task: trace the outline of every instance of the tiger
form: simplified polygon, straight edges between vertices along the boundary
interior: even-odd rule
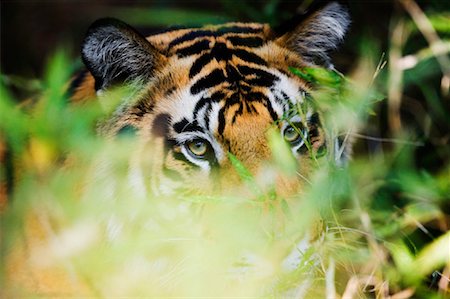
[[[318,9],[295,18],[280,30],[272,29],[268,24],[236,22],[192,28],[171,29],[145,37],[129,25],[117,19],[107,18],[96,21],[89,27],[81,47],[81,57],[87,70],[72,82],[71,101],[75,104],[97,99],[102,105],[109,106],[110,91],[126,85],[127,94],[106,120],[101,121],[99,133],[110,139],[131,132],[140,143],[138,154],[130,164],[134,184],[146,192],[168,195],[178,192],[210,192],[232,188],[242,181],[232,161],[237,160],[256,178],[264,177],[266,164],[273,156],[267,132],[273,127],[288,146],[297,163],[297,172],[301,178],[274,177],[277,193],[292,194],[302,189],[304,179],[312,172],[313,164],[310,151],[319,151],[341,141],[328,139],[322,127],[320,114],[310,104],[302,115],[295,107],[311,102],[312,84],[292,73],[290,68],[319,67],[334,69],[329,56],[342,42],[350,24],[348,9],[336,2],[331,2]],[[18,286],[34,294],[92,294],[89,284],[75,279],[63,269],[35,269],[27,263],[29,251],[49,238],[38,217],[28,217],[25,227],[25,238],[6,259],[6,276]],[[153,156],[151,169],[142,168],[140,156]],[[298,260],[299,248],[290,260]],[[288,259],[289,268],[296,268]]]
[[[268,127],[275,125],[298,161],[298,173],[306,179],[312,168],[311,150],[318,151],[327,146],[327,139],[321,127],[319,114],[309,107],[302,116],[291,109],[299,104],[311,102],[309,95],[312,85],[291,73],[290,68],[318,67],[333,68],[329,55],[342,42],[350,22],[347,8],[333,1],[317,10],[303,16],[297,24],[293,20],[283,34],[266,24],[254,23],[228,23],[197,28],[175,29],[145,37],[123,22],[112,18],[101,19],[93,23],[88,30],[82,45],[81,55],[88,72],[79,79],[72,98],[76,102],[95,97],[107,105],[108,99],[108,90],[125,84],[131,88],[130,94],[102,127],[102,132],[107,135],[119,135],[124,132],[132,132],[146,143],[152,144],[153,154],[158,156],[148,177],[153,178],[150,188],[155,193],[167,194],[188,187],[204,191],[230,188],[239,183],[239,175],[235,172],[229,158],[230,154],[237,158],[255,177],[261,176],[265,162],[271,159],[271,151],[267,137]],[[300,179],[275,178],[278,192],[292,193],[303,185],[304,181]]]

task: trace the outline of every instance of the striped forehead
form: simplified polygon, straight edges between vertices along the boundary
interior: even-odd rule
[[[185,66],[189,84],[174,92],[167,108],[172,116],[172,122],[175,126],[175,131],[201,130],[209,133],[217,132],[221,134],[230,120],[227,116],[232,110],[235,115],[231,119],[232,123],[236,118],[246,113],[257,113],[254,106],[261,110],[263,105],[273,120],[280,118],[285,113],[290,102],[295,102],[299,95],[299,86],[288,75],[277,69],[271,67],[265,59],[269,52],[273,53],[270,43],[266,38],[267,26],[259,24],[233,23],[215,27],[180,30],[163,35],[158,38],[164,41],[166,55],[170,56],[175,64]]]
[[[265,25],[253,23],[229,23],[226,24],[195,29],[185,29],[168,32],[150,38],[152,43],[156,43],[160,42],[161,47],[164,48],[164,52],[170,56],[175,55],[182,57],[198,54],[202,51],[208,49],[212,46],[209,42],[216,40],[222,40],[226,39],[231,45],[236,47],[243,46],[250,47],[261,46],[265,39],[267,28]]]
[[[209,63],[213,61],[220,62],[227,62],[233,58],[239,58],[245,61],[262,65],[267,64],[264,60],[253,53],[251,50],[262,46],[266,43],[265,33],[267,29],[265,25],[250,23],[230,23],[224,25],[195,29],[178,30],[153,37],[150,41],[157,44],[167,56],[182,59],[188,57],[196,57],[195,62],[191,65],[188,76],[190,80],[201,73]]]
[[[172,121],[176,133],[192,131],[201,131],[213,135],[222,133],[228,124],[233,124],[237,118],[251,114],[259,114],[263,112],[262,109],[266,109],[267,114],[271,117],[272,121],[279,119],[286,115],[293,105],[303,101],[303,91],[296,81],[275,69],[267,69],[266,71],[276,78],[271,85],[264,88],[254,87],[247,92],[238,89],[234,90],[229,88],[229,84],[226,80],[218,83],[210,88],[204,89],[197,93],[192,93],[192,89],[198,84],[198,80],[172,94],[170,101],[165,102],[164,110],[172,115]]]

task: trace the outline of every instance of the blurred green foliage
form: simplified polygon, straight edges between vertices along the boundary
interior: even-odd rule
[[[5,210],[1,212],[3,263],[23,236],[28,215],[35,213],[50,224],[51,237],[30,255],[39,255],[44,268],[60,264],[69,265],[65,270],[89,284],[94,297],[160,297],[179,296],[274,297],[299,295],[305,287],[309,298],[323,297],[334,292],[341,296],[386,298],[402,291],[405,298],[446,298],[450,292],[444,281],[450,270],[450,235],[448,231],[450,215],[450,172],[448,143],[437,143],[422,155],[435,159],[435,152],[443,162],[437,168],[418,165],[417,150],[430,142],[426,135],[406,127],[397,135],[373,140],[390,144],[389,148],[369,153],[356,153],[347,167],[336,167],[332,158],[321,159],[304,192],[288,199],[259,187],[247,169],[233,155],[229,156],[251,196],[232,197],[187,195],[151,196],[135,189],[129,180],[128,165],[135,151],[132,138],[105,140],[96,134],[96,123],[108,115],[96,101],[80,105],[69,104],[66,85],[75,67],[63,51],[58,51],[49,62],[44,80],[30,81],[3,75],[0,85],[0,141],[8,146],[8,163],[1,161],[0,178],[14,183]],[[359,66],[346,78],[336,72],[313,68],[293,69],[294,73],[318,86],[311,99],[324,117],[324,125],[329,136],[346,135],[352,138],[380,113],[380,95],[387,94],[386,81],[390,71],[376,66],[380,53],[362,52]],[[403,89],[415,88],[421,91],[428,110],[421,115],[432,122],[447,123],[450,118],[444,97],[434,81],[424,80],[442,76],[433,55],[419,56],[419,64],[405,72]],[[298,250],[296,246],[322,220],[328,228],[322,240],[314,244],[300,256],[292,268],[286,267],[286,258]],[[274,134],[270,140],[275,153],[272,171],[293,175],[292,158]],[[247,0],[232,8],[244,11],[256,20],[277,18],[275,7],[279,1],[268,1],[258,14]],[[214,22],[216,17],[201,13],[165,11],[167,22],[191,24],[190,20]],[[30,295],[8,280],[6,270],[2,268],[0,288],[8,295],[19,296]],[[442,20],[447,15],[434,12],[431,20],[438,31],[448,35],[449,29]],[[11,86],[32,90],[34,96],[24,102],[14,96]],[[123,15],[133,12],[133,19],[138,23],[157,12],[126,10]],[[224,6],[232,9],[231,2],[224,1]],[[375,79],[374,73],[383,73]]]

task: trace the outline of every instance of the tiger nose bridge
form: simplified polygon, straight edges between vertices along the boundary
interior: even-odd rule
[[[227,144],[227,148],[231,154],[235,156],[254,177],[256,179],[256,183],[262,185],[259,187],[275,187],[277,194],[289,195],[294,193],[300,187],[299,182],[296,178],[284,176],[283,174],[277,173],[269,166],[272,159],[272,151],[269,145],[267,131],[271,124],[271,120],[267,118],[259,118],[251,116],[246,117],[237,118],[233,126],[230,126],[224,135]],[[242,173],[234,167],[229,159],[222,165],[222,171],[221,184],[223,188],[231,188],[242,183]]]
[[[289,196],[295,193],[300,186],[299,181],[294,177],[290,176],[286,176],[282,173],[278,173],[271,165],[272,153],[267,141],[267,138],[264,133],[259,134],[255,134],[251,132],[243,133],[242,138],[246,138],[240,142],[236,142],[236,147],[230,151],[243,165],[248,172],[255,178],[253,183],[257,184],[259,190],[264,192],[271,191],[275,191],[277,195],[285,196]],[[242,172],[239,168],[234,165],[228,160],[223,170],[221,180],[221,185],[224,190],[234,190],[234,187],[239,186],[247,181],[241,176],[246,175],[246,171]],[[251,195],[244,192],[252,190],[250,189],[239,189],[242,195]]]
[[[242,122],[231,131],[229,135],[229,152],[233,155],[254,175],[256,175],[260,169],[262,164],[271,158],[271,153],[266,134],[266,130],[269,125],[267,122],[259,121],[253,118],[249,118],[244,122]]]
[[[278,172],[272,163],[272,152],[267,140],[265,133],[259,134],[253,134],[251,131],[247,133],[243,133],[243,139],[247,136],[244,142],[237,143],[238,147],[230,151],[243,165],[248,172],[253,176],[255,184],[259,186],[258,188],[264,192],[271,190],[282,196],[290,196],[299,190],[301,184],[297,177]],[[246,174],[245,170],[243,174],[240,169],[231,163],[231,161],[227,161],[223,174],[222,180],[222,187],[227,188],[232,188],[247,181],[241,176]]]
[[[240,144],[238,149],[229,151],[245,166],[245,168],[249,171],[255,176],[260,170],[262,165],[266,162],[268,162],[271,157],[271,152],[264,135],[257,138],[250,138],[246,140],[243,144]]]

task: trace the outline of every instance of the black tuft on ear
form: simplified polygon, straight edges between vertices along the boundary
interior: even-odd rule
[[[349,14],[346,8],[336,2],[332,2],[314,12],[308,12],[305,18],[288,32],[278,38],[277,42],[282,45],[302,55],[306,62],[327,67],[332,67],[329,59],[329,55],[331,51],[336,49],[342,41],[349,26],[350,22]]]
[[[111,18],[106,18],[95,21],[89,28],[82,44],[82,60],[95,79],[95,86],[96,90],[104,89],[116,83],[140,81],[144,81],[152,77],[155,67],[162,56],[157,51],[146,39],[130,26],[121,21]]]

